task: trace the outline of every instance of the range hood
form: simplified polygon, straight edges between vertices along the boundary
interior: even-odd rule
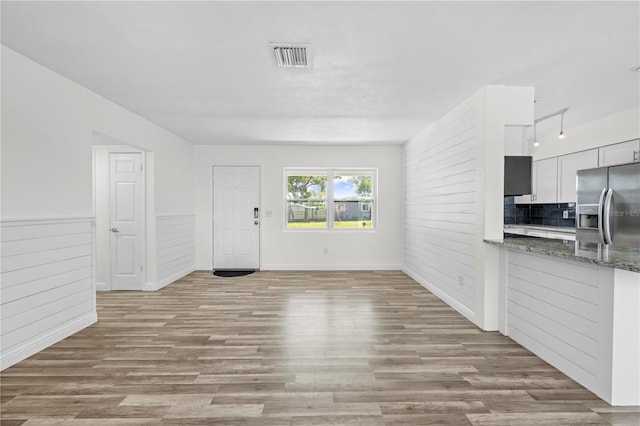
[[[518,196],[532,193],[532,156],[504,156],[504,196]]]

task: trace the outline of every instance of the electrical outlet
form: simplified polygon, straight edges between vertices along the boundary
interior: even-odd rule
[[[568,210],[563,210],[563,219],[568,219]]]
[[[329,251],[328,252],[328,248],[324,248],[323,251],[324,255],[328,255]]]

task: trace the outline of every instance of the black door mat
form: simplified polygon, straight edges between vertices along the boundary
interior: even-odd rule
[[[213,275],[221,277],[234,277],[243,276],[251,274],[255,272],[255,270],[214,270]]]

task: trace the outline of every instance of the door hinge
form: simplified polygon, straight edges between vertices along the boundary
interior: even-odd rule
[[[140,270],[142,273],[143,269],[143,265],[140,266]]]

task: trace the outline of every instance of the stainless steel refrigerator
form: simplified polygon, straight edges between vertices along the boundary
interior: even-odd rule
[[[640,162],[622,165],[577,171],[576,239],[578,241],[605,244],[614,248],[625,247],[640,248]]]

